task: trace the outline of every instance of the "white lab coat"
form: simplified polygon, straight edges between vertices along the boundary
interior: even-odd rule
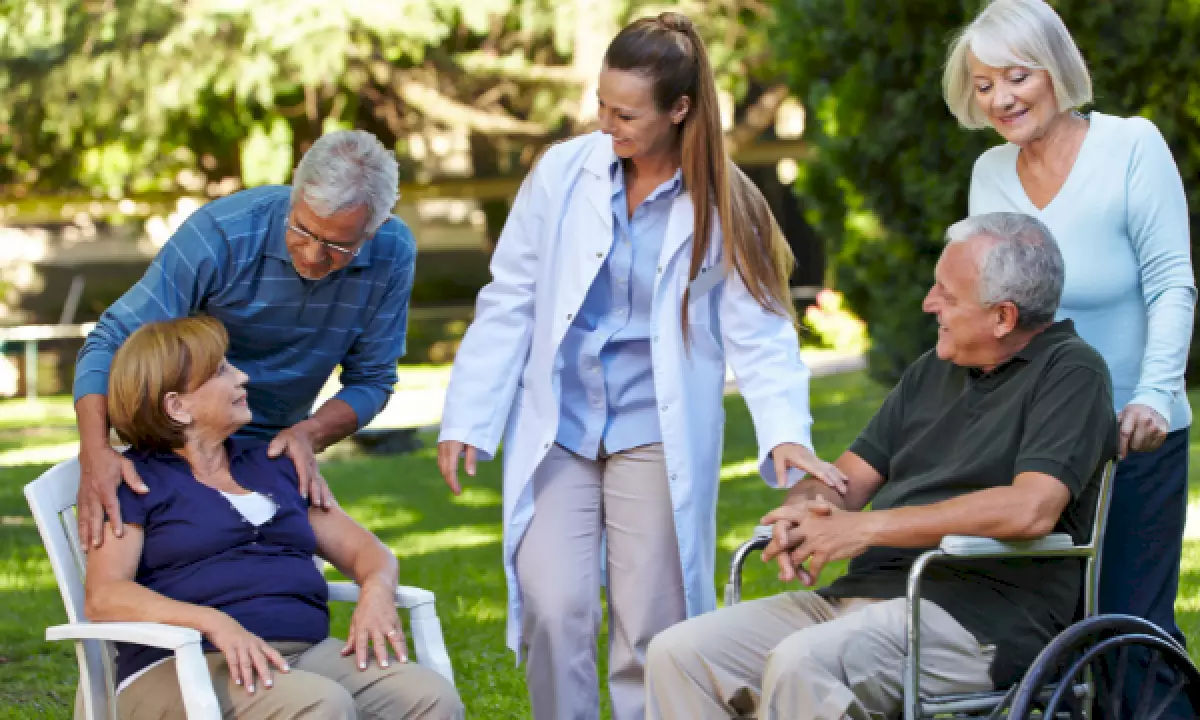
[[[490,460],[504,439],[503,555],[508,587],[508,646],[518,653],[520,645],[521,591],[515,571],[515,553],[535,511],[531,477],[557,437],[560,409],[561,343],[613,244],[610,165],[615,158],[610,137],[598,132],[552,146],[522,185],[491,261],[492,281],[478,295],[475,318],[458,351],[447,396],[440,440],[455,440],[477,447],[481,459]],[[684,191],[673,201],[654,288],[652,364],[689,617],[714,609],[715,516],[724,427],[723,393],[726,359],[732,368],[752,415],[759,445],[758,459],[764,480],[774,485],[775,472],[767,454],[779,443],[792,442],[811,447],[807,371],[800,358],[797,335],[788,318],[765,312],[748,292],[735,271],[726,272],[717,283],[696,281],[689,311],[690,349],[684,347],[679,306],[688,281],[693,225],[692,198]],[[723,273],[719,229],[714,234],[704,273]]]

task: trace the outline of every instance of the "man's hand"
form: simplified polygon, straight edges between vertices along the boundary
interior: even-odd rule
[[[1165,440],[1169,427],[1164,417],[1152,408],[1139,404],[1128,404],[1118,415],[1120,432],[1119,439],[1119,458],[1124,459],[1129,452],[1150,452],[1159,448]]]
[[[772,449],[771,453],[776,473],[776,482],[779,487],[785,487],[789,468],[797,468],[806,472],[844,496],[848,488],[846,476],[834,464],[823,461],[805,446],[795,443],[781,443]]]
[[[116,537],[123,537],[124,529],[117,498],[117,489],[123,480],[136,493],[143,494],[150,492],[137,473],[133,463],[105,443],[102,447],[81,448],[79,459],[81,470],[80,483],[77,498],[77,520],[79,537],[85,553],[92,547],[100,547],[103,541],[106,514],[112,524]]]
[[[795,503],[783,506],[767,514],[761,523],[775,525],[775,536],[764,552],[764,560],[776,559],[780,566],[780,580],[786,582],[796,579],[810,587],[815,585],[824,566],[830,562],[857,557],[870,547],[870,513],[839,510],[821,498],[804,503]]]
[[[466,472],[471,477],[475,477],[477,466],[477,449],[473,446],[451,440],[447,440],[438,443],[438,463],[439,469],[444,479],[454,494],[458,496],[461,492],[461,487],[458,481],[458,462],[460,457],[464,457],[464,464]]]
[[[268,447],[268,457],[276,458],[285,453],[294,463],[298,479],[298,488],[302,497],[309,498],[311,506],[328,510],[335,502],[332,494],[320,471],[315,455],[313,438],[298,425],[281,431],[271,442]]]
[[[347,641],[341,652],[342,656],[354,654],[357,667],[361,670],[367,669],[370,650],[373,645],[376,662],[382,667],[388,667],[388,647],[389,643],[400,663],[407,663],[406,641],[396,612],[393,591],[369,585],[360,589],[360,598],[353,613],[348,632]]]

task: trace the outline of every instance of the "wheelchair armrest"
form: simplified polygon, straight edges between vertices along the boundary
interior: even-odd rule
[[[410,609],[435,602],[435,595],[430,591],[420,588],[405,586],[397,586],[394,597],[396,606],[402,609]],[[348,582],[329,582],[329,601],[334,602],[357,602],[359,595],[359,588],[356,584]]]
[[[201,633],[194,629],[149,622],[85,622],[48,627],[45,634],[47,641],[74,640],[98,640],[131,643],[175,651],[190,645],[195,645],[198,650],[202,639]]]
[[[946,557],[961,558],[994,558],[1017,557],[1058,556],[1080,556],[1087,553],[1090,549],[1074,545],[1073,539],[1065,533],[1055,533],[1035,540],[1006,542],[989,538],[957,535],[949,535],[944,538],[939,548]]]

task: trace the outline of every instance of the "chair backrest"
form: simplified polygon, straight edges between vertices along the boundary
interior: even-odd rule
[[[84,572],[86,561],[76,527],[75,506],[80,476],[80,466],[75,458],[58,464],[24,487],[24,493],[39,531],[61,594],[69,623],[87,622],[84,610]],[[107,642],[88,640],[76,644],[85,712],[89,720],[115,717],[113,698],[113,670]]]
[[[1111,502],[1113,483],[1116,470],[1116,460],[1109,460],[1105,466],[1101,477],[1091,535],[1087,546],[1092,554],[1086,559],[1084,581],[1084,618],[1091,617],[1097,613],[1098,604],[1099,584],[1103,545]]]

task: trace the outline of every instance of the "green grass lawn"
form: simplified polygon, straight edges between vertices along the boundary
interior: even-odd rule
[[[501,557],[501,483],[499,463],[485,464],[460,497],[451,496],[436,470],[432,436],[425,436],[426,450],[404,457],[374,458],[347,452],[325,465],[324,472],[342,504],[383,539],[399,557],[402,582],[436,591],[446,641],[470,718],[528,718],[522,674],[504,645],[505,593]],[[43,628],[65,620],[55,582],[22,495],[22,486],[47,468],[45,463],[0,468],[0,718],[68,717],[76,676],[73,647],[43,642]],[[727,398],[727,432],[719,511],[719,553],[715,583],[721,588],[730,553],[748,534],[763,512],[776,504],[781,494],[763,484],[754,471],[755,444],[749,417],[741,399]],[[849,443],[881,402],[885,391],[857,373],[814,380],[813,395],[817,452],[831,459]],[[55,444],[71,440],[70,406],[64,401],[46,403],[35,419],[26,418],[16,403],[0,403],[0,451],[30,444]],[[1179,600],[1180,618],[1194,650],[1200,640],[1200,542],[1189,542],[1185,556],[1183,587]],[[744,589],[749,598],[780,590],[771,568],[751,559]],[[335,607],[334,633],[344,633],[350,608]],[[830,568],[827,579],[842,568]]]

